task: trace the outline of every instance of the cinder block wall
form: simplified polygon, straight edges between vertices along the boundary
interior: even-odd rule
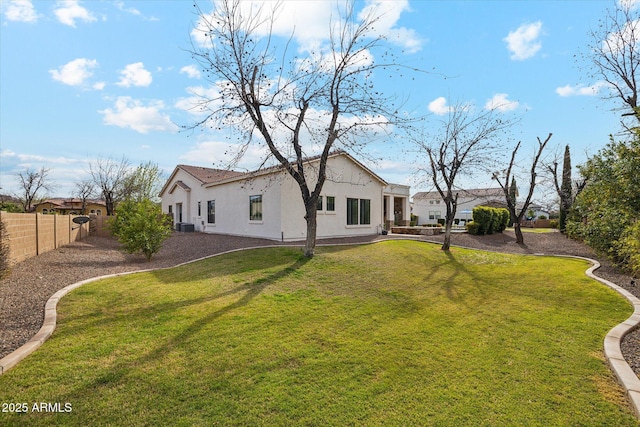
[[[0,220],[4,222],[8,238],[10,265],[68,244],[74,241],[86,238],[89,234],[89,223],[80,226],[72,222],[74,216],[15,213],[11,213],[0,211]]]

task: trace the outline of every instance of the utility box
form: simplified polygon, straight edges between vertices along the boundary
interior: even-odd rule
[[[188,223],[178,223],[177,226],[179,232],[194,232],[195,230],[194,224]]]

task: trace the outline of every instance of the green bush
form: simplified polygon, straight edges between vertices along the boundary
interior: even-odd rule
[[[634,224],[626,228],[621,237],[618,241],[614,242],[614,249],[616,252],[619,262],[624,266],[636,277],[640,277],[640,221],[635,221]]]
[[[488,234],[491,224],[492,218],[492,214],[488,207],[482,206],[476,206],[473,209],[472,217],[473,215],[473,222],[477,224],[477,235],[483,235]]]
[[[551,219],[550,222],[550,227],[556,229],[560,228],[559,227],[559,220],[557,219]]]
[[[497,227],[496,232],[501,233],[506,229],[509,224],[510,216],[509,210],[505,208],[496,208],[495,210],[499,218]]]
[[[469,234],[474,235],[478,235],[479,233],[479,224],[473,221],[466,223],[466,229]]]
[[[128,253],[142,253],[149,262],[153,254],[157,253],[160,249],[164,240],[171,234],[171,224],[162,213],[160,206],[147,199],[141,201],[127,200],[119,204],[116,210],[116,215],[111,220],[109,224],[110,229],[113,234],[123,246],[124,251]]]
[[[483,235],[503,232],[509,224],[510,215],[508,210],[504,208],[496,208],[484,206],[476,206],[473,210],[473,222],[477,224],[477,235]]]
[[[545,215],[542,215],[538,216],[538,219],[542,220],[546,220],[547,218],[547,216]]]

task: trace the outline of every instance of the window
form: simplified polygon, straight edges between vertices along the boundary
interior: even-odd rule
[[[326,196],[326,210],[329,211],[335,211],[335,197],[333,196]]]
[[[370,208],[371,204],[369,199],[363,199],[347,198],[347,225],[356,225],[361,224],[363,225],[370,224]]]
[[[102,215],[102,210],[100,209],[99,208],[96,212],[96,213],[98,216]]]
[[[319,196],[317,203],[317,211],[322,211],[323,209],[323,196]]]
[[[434,204],[434,202],[435,201],[431,200],[430,199],[429,204]]]
[[[174,207],[171,205],[169,205],[168,208],[168,213],[171,214],[172,214],[173,210],[172,208]]]
[[[370,224],[370,206],[371,204],[369,199],[361,199],[360,202],[360,224]]]
[[[202,216],[201,215],[201,203],[199,200],[197,204],[198,217]]]
[[[250,209],[250,215],[249,219],[252,221],[262,221],[262,195],[258,195],[249,197]]]
[[[432,220],[436,220],[441,218],[441,212],[439,211],[429,211],[429,219]]]
[[[358,199],[348,198],[347,201],[347,225],[354,225],[358,224]]]
[[[213,224],[215,224],[215,200],[211,200],[207,202],[207,222]]]

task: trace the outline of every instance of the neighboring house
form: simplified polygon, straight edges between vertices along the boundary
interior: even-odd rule
[[[36,213],[49,214],[77,215],[84,214],[86,215],[91,214],[101,215],[106,214],[106,204],[104,201],[97,199],[88,199],[85,201],[84,212],[83,207],[82,199],[76,198],[51,198],[39,203],[35,206]]]
[[[468,221],[472,219],[472,212],[473,208],[480,205],[487,206],[505,206],[504,194],[502,189],[498,188],[485,188],[482,189],[458,190],[458,203],[454,220],[463,220]],[[415,193],[413,197],[413,214],[418,217],[417,224],[433,224],[438,222],[438,220],[445,220],[446,212],[446,205],[437,191]]]
[[[257,237],[285,241],[303,240],[306,236],[305,212],[298,184],[282,167],[274,167],[249,173],[183,165],[178,165],[160,192],[162,211],[173,215],[174,225],[186,223],[192,224],[195,231],[210,233]],[[317,224],[317,238],[323,238],[378,234],[386,224],[396,223],[409,225],[409,186],[389,184],[346,152],[338,151],[330,154],[327,163],[327,177],[318,203]],[[319,157],[305,160],[306,170],[313,171],[319,164]]]

